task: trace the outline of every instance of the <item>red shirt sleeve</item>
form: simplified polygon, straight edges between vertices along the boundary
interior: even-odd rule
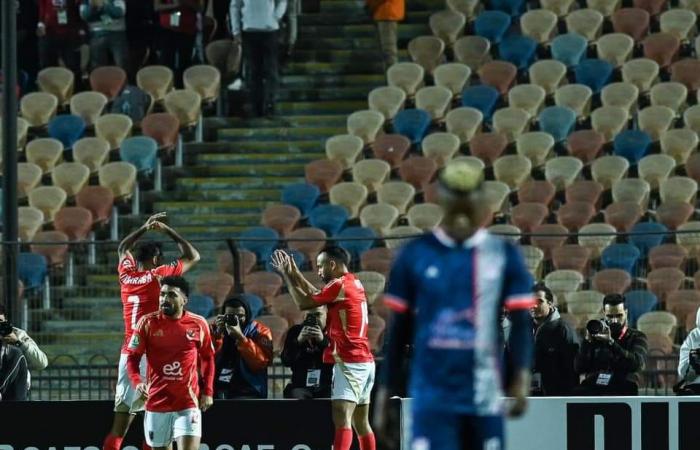
[[[215,354],[209,326],[205,321],[202,325],[204,335],[199,357],[203,381],[203,394],[209,396],[213,396],[214,389],[215,365]]]
[[[158,267],[153,270],[154,274],[160,277],[175,276],[181,276],[183,272],[183,261],[179,259],[169,264],[163,265]]]
[[[313,296],[312,298],[317,304],[322,305],[332,303],[338,299],[342,290],[343,284],[342,279],[337,279],[332,281],[325,286],[324,287],[319,294]]]
[[[133,387],[135,387],[143,381],[140,372],[140,362],[143,355],[146,351],[147,323],[147,316],[141,318],[132,334],[131,339],[127,347],[128,352],[127,361],[127,373]]]

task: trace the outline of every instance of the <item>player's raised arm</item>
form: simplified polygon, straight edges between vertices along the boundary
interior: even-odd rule
[[[180,260],[182,261],[182,273],[189,271],[196,264],[200,261],[201,257],[197,249],[172,228],[161,222],[156,222],[154,225],[155,228],[165,233],[178,245],[181,252]]]
[[[127,252],[130,252],[134,245],[142,235],[143,235],[148,231],[154,228],[154,224],[166,216],[166,213],[162,212],[150,216],[146,222],[140,227],[125,237],[120,243],[118,247],[118,253],[120,260],[125,256]]]
[[[309,282],[303,276],[297,267],[292,257],[282,250],[276,250],[272,256],[272,266],[282,275],[290,294],[297,305],[302,310],[315,308],[320,305],[314,300],[314,296],[319,294],[319,291]]]
[[[201,410],[204,411],[210,407],[213,403],[214,382],[215,374],[215,353],[210,331],[209,327],[205,322],[202,327],[204,336],[201,348],[199,350],[199,357],[201,366],[202,378],[202,390],[199,401]]]

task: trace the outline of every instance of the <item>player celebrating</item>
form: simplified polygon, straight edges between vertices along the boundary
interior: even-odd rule
[[[141,396],[147,398],[144,429],[147,444],[157,450],[166,450],[175,439],[178,450],[198,450],[201,437],[201,412],[206,410],[213,404],[213,386],[215,370],[214,351],[208,324],[203,317],[183,310],[188,300],[189,286],[183,277],[164,277],[160,291],[160,311],[146,315],[140,320],[128,346],[127,371],[132,385]],[[144,382],[140,372],[140,362],[144,354],[149,361],[148,381]],[[201,366],[203,391],[200,398],[200,380],[198,372],[198,362]]]
[[[412,448],[436,450],[504,450],[500,368],[504,348],[500,339],[500,314],[504,307],[509,311],[512,324],[509,341],[515,373],[507,390],[513,401],[509,411],[512,416],[524,413],[529,385],[529,369],[532,357],[532,334],[529,310],[534,304],[531,277],[517,248],[505,240],[492,236],[482,228],[491,214],[482,186],[481,173],[464,163],[449,163],[439,178],[439,200],[445,212],[443,224],[434,231],[412,241],[402,248],[391,270],[385,304],[393,309],[386,356],[376,403],[375,426],[383,443],[395,448],[397,442],[389,436],[391,411],[385,408],[390,395],[404,395],[401,384],[406,378],[403,368],[406,346],[413,345],[408,394],[413,400]]]
[[[159,221],[166,217],[166,213],[157,213],[149,218],[145,224],[124,238],[118,247],[119,259],[118,269],[125,330],[125,337],[120,356],[114,408],[115,413],[111,430],[105,439],[103,445],[103,450],[119,450],[123,439],[126,434],[135,414],[143,408],[143,403],[129,383],[126,368],[127,346],[130,341],[132,332],[141,317],[158,310],[158,300],[160,288],[160,279],[167,276],[178,276],[190,270],[200,259],[200,255],[194,247],[171,228]],[[138,240],[149,230],[160,231],[168,235],[180,246],[181,258],[170,264],[162,265],[162,252],[160,244],[155,242],[140,242],[136,245]],[[146,359],[141,362],[141,372],[145,373]]]
[[[349,450],[353,439],[352,426],[358,434],[361,450],[376,450],[375,438],[368,419],[370,396],[374,381],[375,367],[367,336],[368,322],[368,307],[364,289],[359,281],[347,268],[349,257],[346,251],[339,247],[326,247],[317,257],[318,274],[327,285],[320,291],[304,278],[291,257],[282,250],[277,250],[272,257],[273,266],[283,274],[289,291],[297,305],[304,310],[326,305],[328,309],[326,332],[331,343],[324,352],[324,363],[333,364],[332,412],[335,429],[334,450]]]

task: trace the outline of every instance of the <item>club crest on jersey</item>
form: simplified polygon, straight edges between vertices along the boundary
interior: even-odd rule
[[[198,335],[198,330],[194,329],[190,329],[186,330],[186,336],[188,340],[197,340],[198,338],[197,333]]]
[[[134,333],[131,338],[130,342],[128,346],[131,349],[137,349],[140,343],[140,339],[138,334]]]
[[[163,337],[164,335],[164,331],[161,329],[157,330],[153,333],[154,338],[155,337]]]

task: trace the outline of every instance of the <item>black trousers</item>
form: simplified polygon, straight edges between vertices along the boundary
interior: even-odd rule
[[[160,64],[168,67],[173,70],[175,78],[175,85],[182,88],[182,76],[184,72],[192,63],[192,59],[196,36],[185,33],[173,31],[168,29],[161,29],[158,47]]]
[[[242,32],[243,53],[246,77],[246,83],[250,92],[253,112],[256,116],[270,115],[274,113],[274,107],[277,88],[279,80],[278,55],[278,41],[277,32]]]

